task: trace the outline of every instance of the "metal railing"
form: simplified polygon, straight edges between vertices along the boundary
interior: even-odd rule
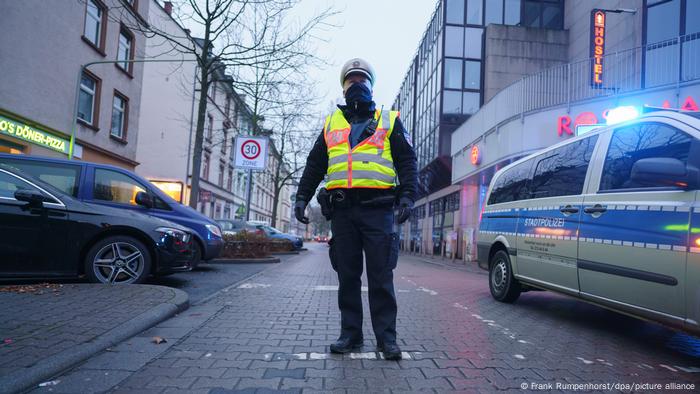
[[[553,67],[538,73],[524,77],[503,89],[484,105],[460,128],[465,130],[475,138],[506,120],[518,115],[522,116],[526,113],[549,107],[573,104],[577,102],[594,98],[618,95],[653,88],[672,86],[679,86],[687,82],[700,79],[700,33],[695,33],[660,42],[608,54],[602,58],[602,84],[593,84],[591,75],[594,62],[593,58]],[[453,146],[453,155],[460,148]]]

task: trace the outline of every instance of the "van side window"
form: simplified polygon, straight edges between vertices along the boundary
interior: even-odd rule
[[[529,194],[527,188],[527,184],[529,180],[529,175],[532,164],[532,158],[509,169],[499,176],[491,192],[488,202],[488,205],[521,200],[527,198]]]
[[[132,205],[136,205],[135,198],[137,193],[147,191],[142,186],[133,179],[119,172],[97,168],[95,171],[95,179],[93,193],[93,198],[96,200],[107,201]]]
[[[632,167],[637,160],[648,158],[675,158],[687,164],[693,137],[671,126],[657,123],[644,123],[617,129],[613,134],[605,161],[599,190],[611,190],[647,187],[662,187],[667,185],[656,185],[646,183],[642,185],[636,183],[630,179]]]
[[[3,159],[2,162],[23,172],[47,183],[69,195],[77,198],[78,190],[78,183],[80,171],[80,166],[68,164],[63,164],[52,162],[44,162],[25,160]]]
[[[567,144],[542,155],[536,165],[530,189],[532,198],[539,198],[572,195],[577,195],[582,193],[588,167],[598,136],[594,135],[578,141]]]

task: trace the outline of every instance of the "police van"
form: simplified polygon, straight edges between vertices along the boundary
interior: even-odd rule
[[[696,333],[700,331],[700,118],[697,114],[655,111],[618,124],[601,127],[514,162],[496,173],[489,188],[477,238],[478,266],[489,271],[489,285],[492,296],[498,301],[511,303],[527,290],[550,290],[579,298],[613,310],[660,322]]]

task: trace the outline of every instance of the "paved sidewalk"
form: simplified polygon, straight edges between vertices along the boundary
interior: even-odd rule
[[[116,286],[93,284],[45,284],[37,285],[0,286],[0,392],[11,392],[26,389],[88,358],[92,355],[156,324],[187,308],[189,299],[184,292],[166,287],[149,285],[130,285]]]
[[[441,266],[474,273],[488,275],[487,271],[479,268],[477,261],[466,261],[459,259],[451,259],[438,256],[423,255],[405,252],[401,252],[400,256],[409,259],[437,265]]]
[[[223,291],[212,298],[90,360],[60,377],[60,384],[34,392],[70,393],[81,392],[141,393],[321,392],[326,393],[406,392],[486,392],[546,389],[550,383],[556,392],[559,385],[594,384],[700,384],[700,339],[548,292],[529,292],[513,305],[495,302],[489,295],[487,276],[426,263],[410,256],[401,256],[395,278],[399,308],[398,333],[406,358],[399,362],[383,360],[374,350],[375,344],[368,317],[364,324],[365,346],[360,351],[344,356],[329,354],[328,345],[338,336],[337,279],[327,259],[328,247],[311,245],[307,254],[296,256]],[[655,389],[596,386],[592,390],[570,385],[568,391],[627,392],[664,391]],[[168,343],[157,346],[148,340],[155,334],[168,338]],[[369,308],[364,291],[365,311]]]

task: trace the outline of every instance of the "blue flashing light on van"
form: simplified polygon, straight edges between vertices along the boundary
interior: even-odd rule
[[[217,257],[224,245],[220,228],[216,222],[193,209],[177,202],[157,187],[144,178],[130,171],[114,166],[87,162],[31,156],[23,156],[8,154],[0,154],[0,163],[13,167],[44,181],[72,196],[80,200],[103,205],[133,210],[180,224],[193,230],[196,248],[193,264],[197,264],[201,260],[208,260]],[[136,194],[140,191],[146,191],[152,200],[144,205],[142,201],[136,202]]]

